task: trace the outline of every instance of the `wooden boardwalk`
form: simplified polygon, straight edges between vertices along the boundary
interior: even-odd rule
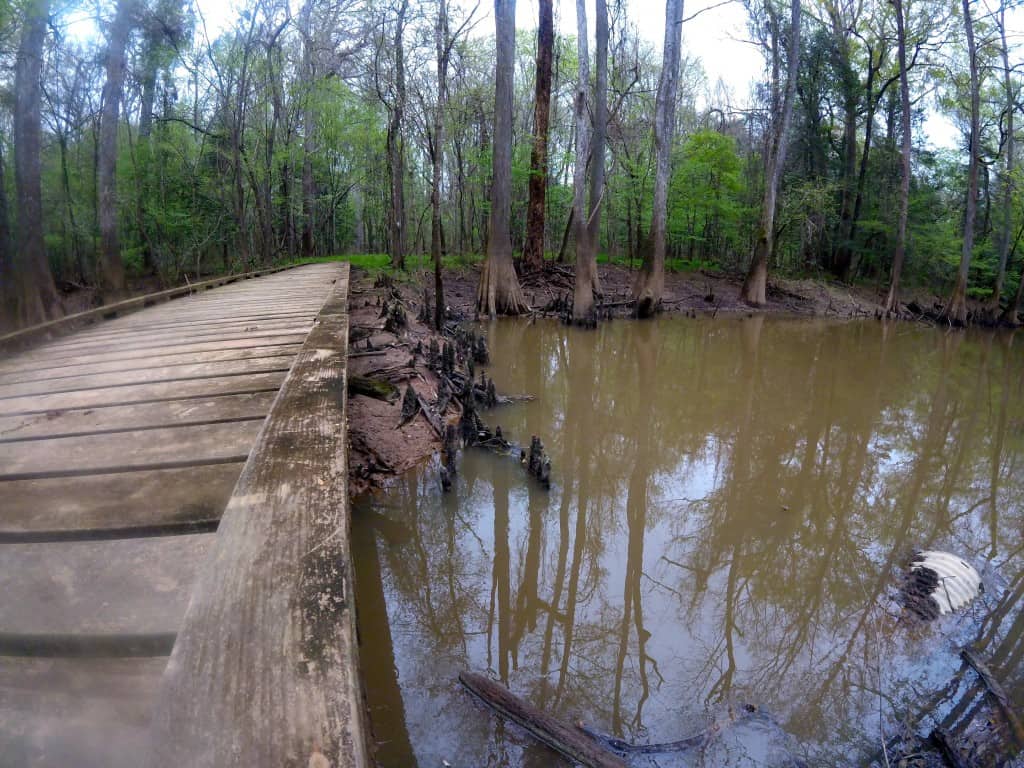
[[[260,645],[264,625],[251,625],[252,615],[192,615],[213,593],[244,604],[247,598],[269,627],[274,602],[310,585],[287,583],[290,570],[302,576],[294,551],[278,552],[284,533],[300,542],[310,533],[298,516],[287,520],[281,530],[266,526],[276,508],[271,497],[288,502],[288,479],[302,480],[302,467],[288,470],[289,450],[304,456],[303,436],[280,431],[301,415],[331,422],[316,445],[341,453],[340,467],[345,470],[344,363],[347,348],[347,264],[311,265],[243,282],[125,315],[0,360],[0,765],[136,767],[158,759],[169,765],[239,764],[232,755],[203,744],[212,715],[202,698],[216,697],[206,683],[225,674],[240,674],[234,663],[250,645],[261,650],[258,662],[279,678],[278,666],[295,666],[287,640],[272,647]],[[310,464],[305,470],[341,484],[332,490],[330,524],[346,526],[335,540],[347,546],[347,500],[336,455],[316,455],[328,470]],[[303,742],[293,742],[290,750],[309,753],[314,746],[333,756],[332,764],[345,764],[336,735],[321,733],[338,719],[315,722],[301,712]],[[277,581],[273,594],[239,595],[260,584],[262,569],[273,563]],[[206,644],[221,633],[236,633],[236,644],[219,653]],[[185,679],[167,666],[170,653],[201,677]],[[320,382],[330,396],[311,400],[309,382]],[[263,535],[253,546],[239,551],[239,537]],[[174,733],[151,729],[155,711]],[[284,765],[259,754],[245,765]],[[217,529],[226,507],[239,519]],[[176,644],[178,637],[198,638],[202,648]],[[187,722],[191,712],[202,713],[202,727]],[[354,656],[341,665],[346,676],[354,670]],[[338,618],[347,634],[350,610]],[[287,699],[289,680],[278,680]]]

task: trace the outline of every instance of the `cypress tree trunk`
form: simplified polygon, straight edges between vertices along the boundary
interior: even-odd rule
[[[998,318],[1010,247],[1013,213],[1013,178],[1015,167],[1014,115],[1016,107],[1008,53],[1004,4],[1000,9],[999,24],[1001,43],[1001,53],[1004,70],[1004,86],[1006,102],[1006,129],[1004,173],[1002,180],[1002,218],[999,242],[999,263],[992,295],[988,308],[989,322]]]
[[[524,268],[532,270],[542,269],[545,247],[545,209],[548,172],[548,140],[552,77],[552,67],[554,40],[552,0],[539,0],[539,20],[537,38],[536,79],[533,136],[525,244],[523,252]]]
[[[492,317],[498,314],[514,315],[526,313],[529,308],[523,296],[513,265],[510,227],[511,207],[511,177],[515,4],[514,0],[495,0],[496,56],[495,79],[495,112],[493,146],[491,202],[487,236],[487,252],[478,289],[477,300],[477,311]]]
[[[15,247],[10,259],[5,262],[6,274],[0,274],[9,293],[7,305],[15,327],[36,324],[55,316],[58,311],[58,299],[44,244],[42,225],[42,200],[40,170],[41,130],[41,78],[43,47],[49,8],[48,0],[30,0],[25,4],[21,37],[15,66],[14,121],[15,180],[17,220]]]
[[[126,289],[125,272],[121,257],[118,228],[119,211],[116,170],[118,149],[118,128],[126,62],[125,52],[136,9],[136,0],[119,0],[110,30],[106,58],[106,80],[103,90],[102,99],[98,172],[100,249],[99,267],[100,287],[105,301],[115,300],[123,295]]]
[[[974,242],[974,230],[978,189],[980,124],[980,89],[977,61],[977,51],[973,30],[973,23],[970,11],[969,0],[962,0],[962,4],[969,57],[971,114],[967,195],[961,260],[952,294],[943,314],[950,322],[959,325],[965,325],[967,318],[966,295],[967,282]]]
[[[649,317],[659,310],[664,288],[664,271],[667,229],[667,200],[670,177],[671,151],[674,136],[675,118],[681,51],[681,30],[684,0],[667,0],[666,7],[662,75],[656,98],[654,135],[655,143],[655,169],[654,198],[650,231],[642,247],[643,262],[634,291],[638,317]]]
[[[435,40],[438,79],[437,102],[434,118],[434,124],[432,154],[432,180],[431,199],[432,215],[431,238],[431,250],[434,268],[435,294],[434,326],[436,330],[441,331],[445,316],[445,304],[442,275],[442,263],[443,239],[441,208],[441,186],[443,165],[444,137],[444,113],[446,102],[448,55],[448,25],[446,0],[438,0],[438,11],[435,29]]]
[[[596,325],[595,294],[600,290],[596,262],[600,228],[600,211],[604,190],[605,165],[604,160],[607,117],[607,66],[608,30],[606,0],[596,0],[595,14],[596,70],[592,131],[589,152],[577,157],[577,172],[581,162],[586,165],[588,153],[591,167],[588,214],[575,217],[577,251],[573,311],[573,322],[583,325]],[[589,74],[583,64],[586,48],[585,44],[580,46],[580,81],[577,87],[577,134],[586,133],[585,108],[582,113],[579,98],[588,86]],[[577,0],[578,34],[583,38],[586,33],[586,17],[582,0]],[[577,194],[579,198],[578,212],[582,214],[582,179]],[[576,152],[583,153],[579,146]]]
[[[901,114],[900,118],[902,137],[900,157],[901,176],[898,203],[898,212],[896,240],[889,289],[883,310],[886,316],[897,313],[899,302],[899,286],[905,255],[907,226],[909,206],[911,138],[911,109],[907,68],[905,23],[902,0],[893,0],[897,26],[898,63],[899,69]]]
[[[775,116],[772,142],[770,146],[766,171],[767,181],[762,207],[759,230],[750,267],[741,290],[740,299],[751,305],[760,306],[766,304],[766,293],[768,262],[774,247],[774,222],[776,202],[787,150],[787,136],[792,114],[797,82],[800,46],[800,0],[792,0],[787,77],[781,113]]]
[[[408,4],[408,0],[401,0],[396,20],[394,37],[395,75],[395,101],[389,108],[390,116],[386,137],[390,183],[389,250],[390,263],[393,268],[404,270],[406,249],[406,220],[404,186],[404,143],[402,135],[406,94],[403,35]]]

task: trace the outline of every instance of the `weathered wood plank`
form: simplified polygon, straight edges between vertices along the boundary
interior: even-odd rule
[[[15,442],[0,442],[0,481],[96,473],[109,473],[172,464],[198,465],[244,461],[262,425],[262,419],[221,423],[166,427],[148,430],[74,436]]]
[[[190,286],[183,286],[156,293],[130,299],[93,310],[89,310],[11,333],[0,336],[0,350],[11,348],[53,335],[70,331],[89,323],[99,321],[106,317],[142,309],[154,303],[189,295],[198,288],[204,289],[258,276],[270,274],[292,268],[289,266],[265,269],[247,274],[217,278]]]
[[[234,325],[289,320],[307,320],[311,322],[315,318],[316,307],[312,311],[300,308],[292,311],[273,311],[261,312],[250,310],[240,313],[225,313],[208,317],[176,314],[163,318],[151,317],[147,314],[140,317],[148,322],[137,322],[130,325],[119,325],[114,321],[89,331],[84,331],[76,335],[91,340],[128,337],[145,329],[161,332],[186,328],[204,330],[216,329]]]
[[[248,349],[237,349],[189,354],[184,354],[161,356],[135,361],[130,360],[109,362],[87,363],[55,369],[0,374],[0,385],[31,383],[42,380],[57,381],[73,377],[107,373],[123,372],[128,373],[156,368],[174,369],[206,363],[217,363],[246,360],[251,360],[286,355],[292,358],[302,344],[296,343]]]
[[[199,567],[210,551],[214,534],[189,535],[79,542],[7,544],[0,547],[0,632],[5,634],[50,635],[101,634],[108,635],[175,633],[185,611],[189,591]]]
[[[147,529],[186,528],[197,525],[207,527],[219,520],[242,469],[243,462],[178,469],[150,470],[130,473],[89,475],[81,477],[10,481],[0,484],[0,495],[3,501],[0,517],[0,542],[27,538],[40,540],[121,534]]]
[[[166,672],[154,717],[153,766],[305,766],[318,747],[333,765],[359,768],[368,765],[357,672],[347,490],[345,371],[347,330],[347,269],[323,309],[279,395],[224,514],[213,553],[198,580]]]
[[[0,383],[0,399],[29,395],[51,394],[63,392],[166,381],[174,381],[286,370],[294,358],[294,354],[260,357],[253,357],[242,360],[161,367],[54,378],[14,384]]]
[[[263,418],[269,411],[276,392],[266,391],[250,394],[157,402],[97,409],[72,409],[20,416],[0,416],[0,442],[93,433],[103,433],[171,426],[179,426]]]
[[[145,754],[149,720],[166,658],[98,659],[37,659],[0,657],[0,763],[27,768],[65,766],[80,768],[138,768],[140,754]]]
[[[287,332],[296,333],[306,331],[312,326],[313,317],[300,317],[269,321],[251,320],[231,323],[224,326],[202,327],[189,326],[161,329],[142,328],[118,334],[93,337],[75,335],[72,340],[50,345],[26,356],[26,359],[61,356],[69,351],[80,352],[91,350],[130,348],[139,345],[152,346],[196,340],[205,340],[228,337],[268,335],[272,332]]]
[[[214,352],[239,351],[258,352],[287,345],[300,345],[307,334],[296,334],[289,337],[264,341],[237,340],[183,344],[170,348],[129,352],[116,352],[103,354],[79,355],[54,361],[42,360],[31,364],[25,361],[16,366],[0,366],[0,374],[10,373],[21,376],[26,374],[39,375],[51,373],[58,375],[65,373],[78,366],[105,363],[123,362],[127,366],[136,367],[148,365],[152,360],[173,357],[186,359],[191,356]]]
[[[150,339],[143,335],[133,342],[76,345],[51,351],[43,348],[37,352],[29,353],[24,362],[29,363],[44,361],[54,363],[64,361],[69,357],[78,358],[87,354],[105,354],[113,352],[117,353],[166,349],[186,344],[195,345],[214,342],[243,340],[253,342],[260,340],[267,341],[304,334],[308,331],[309,325],[298,325],[285,328],[256,331],[238,331],[220,334],[216,333],[189,335],[163,340],[156,338]]]
[[[251,374],[176,382],[142,384],[48,395],[34,395],[0,400],[0,415],[28,414],[67,409],[82,409],[150,402],[189,399],[243,393],[257,392],[278,389],[285,376],[285,371]]]

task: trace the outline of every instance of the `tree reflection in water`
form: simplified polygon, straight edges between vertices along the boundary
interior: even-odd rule
[[[674,740],[726,720],[748,701],[769,712],[810,764],[861,764],[895,736],[900,722],[946,727],[963,738],[982,700],[972,672],[958,678],[960,646],[971,642],[1023,705],[1024,599],[1024,353],[1009,335],[948,334],[904,324],[788,322],[757,317],[744,320],[607,323],[593,333],[542,323],[503,322],[490,327],[499,390],[538,394],[536,402],[495,411],[488,418],[523,443],[540,433],[553,459],[556,483],[549,494],[532,485],[513,462],[473,451],[463,456],[453,493],[441,495],[435,466],[411,475],[384,496],[360,501],[355,512],[357,595],[368,698],[383,765],[549,765],[552,756],[478,706],[456,683],[461,669],[488,670],[537,706],[635,742]],[[902,569],[915,548],[953,550],[975,562],[987,583],[987,595],[967,611],[921,627],[899,619],[894,595]],[[763,719],[729,727],[704,755],[661,756],[652,765],[752,765],[765,759],[782,734]]]

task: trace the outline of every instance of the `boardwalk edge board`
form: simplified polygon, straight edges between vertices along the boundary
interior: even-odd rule
[[[0,354],[8,354],[25,348],[39,341],[78,329],[85,325],[149,307],[157,303],[186,296],[227,284],[273,274],[302,265],[288,265],[215,278],[129,299],[70,315],[0,336]]]
[[[363,768],[369,764],[358,669],[347,485],[346,369],[348,268],[346,264],[277,396],[222,517],[213,548],[200,573],[163,678],[154,714],[149,764],[155,766],[263,766],[306,765],[319,752],[334,766]]]

